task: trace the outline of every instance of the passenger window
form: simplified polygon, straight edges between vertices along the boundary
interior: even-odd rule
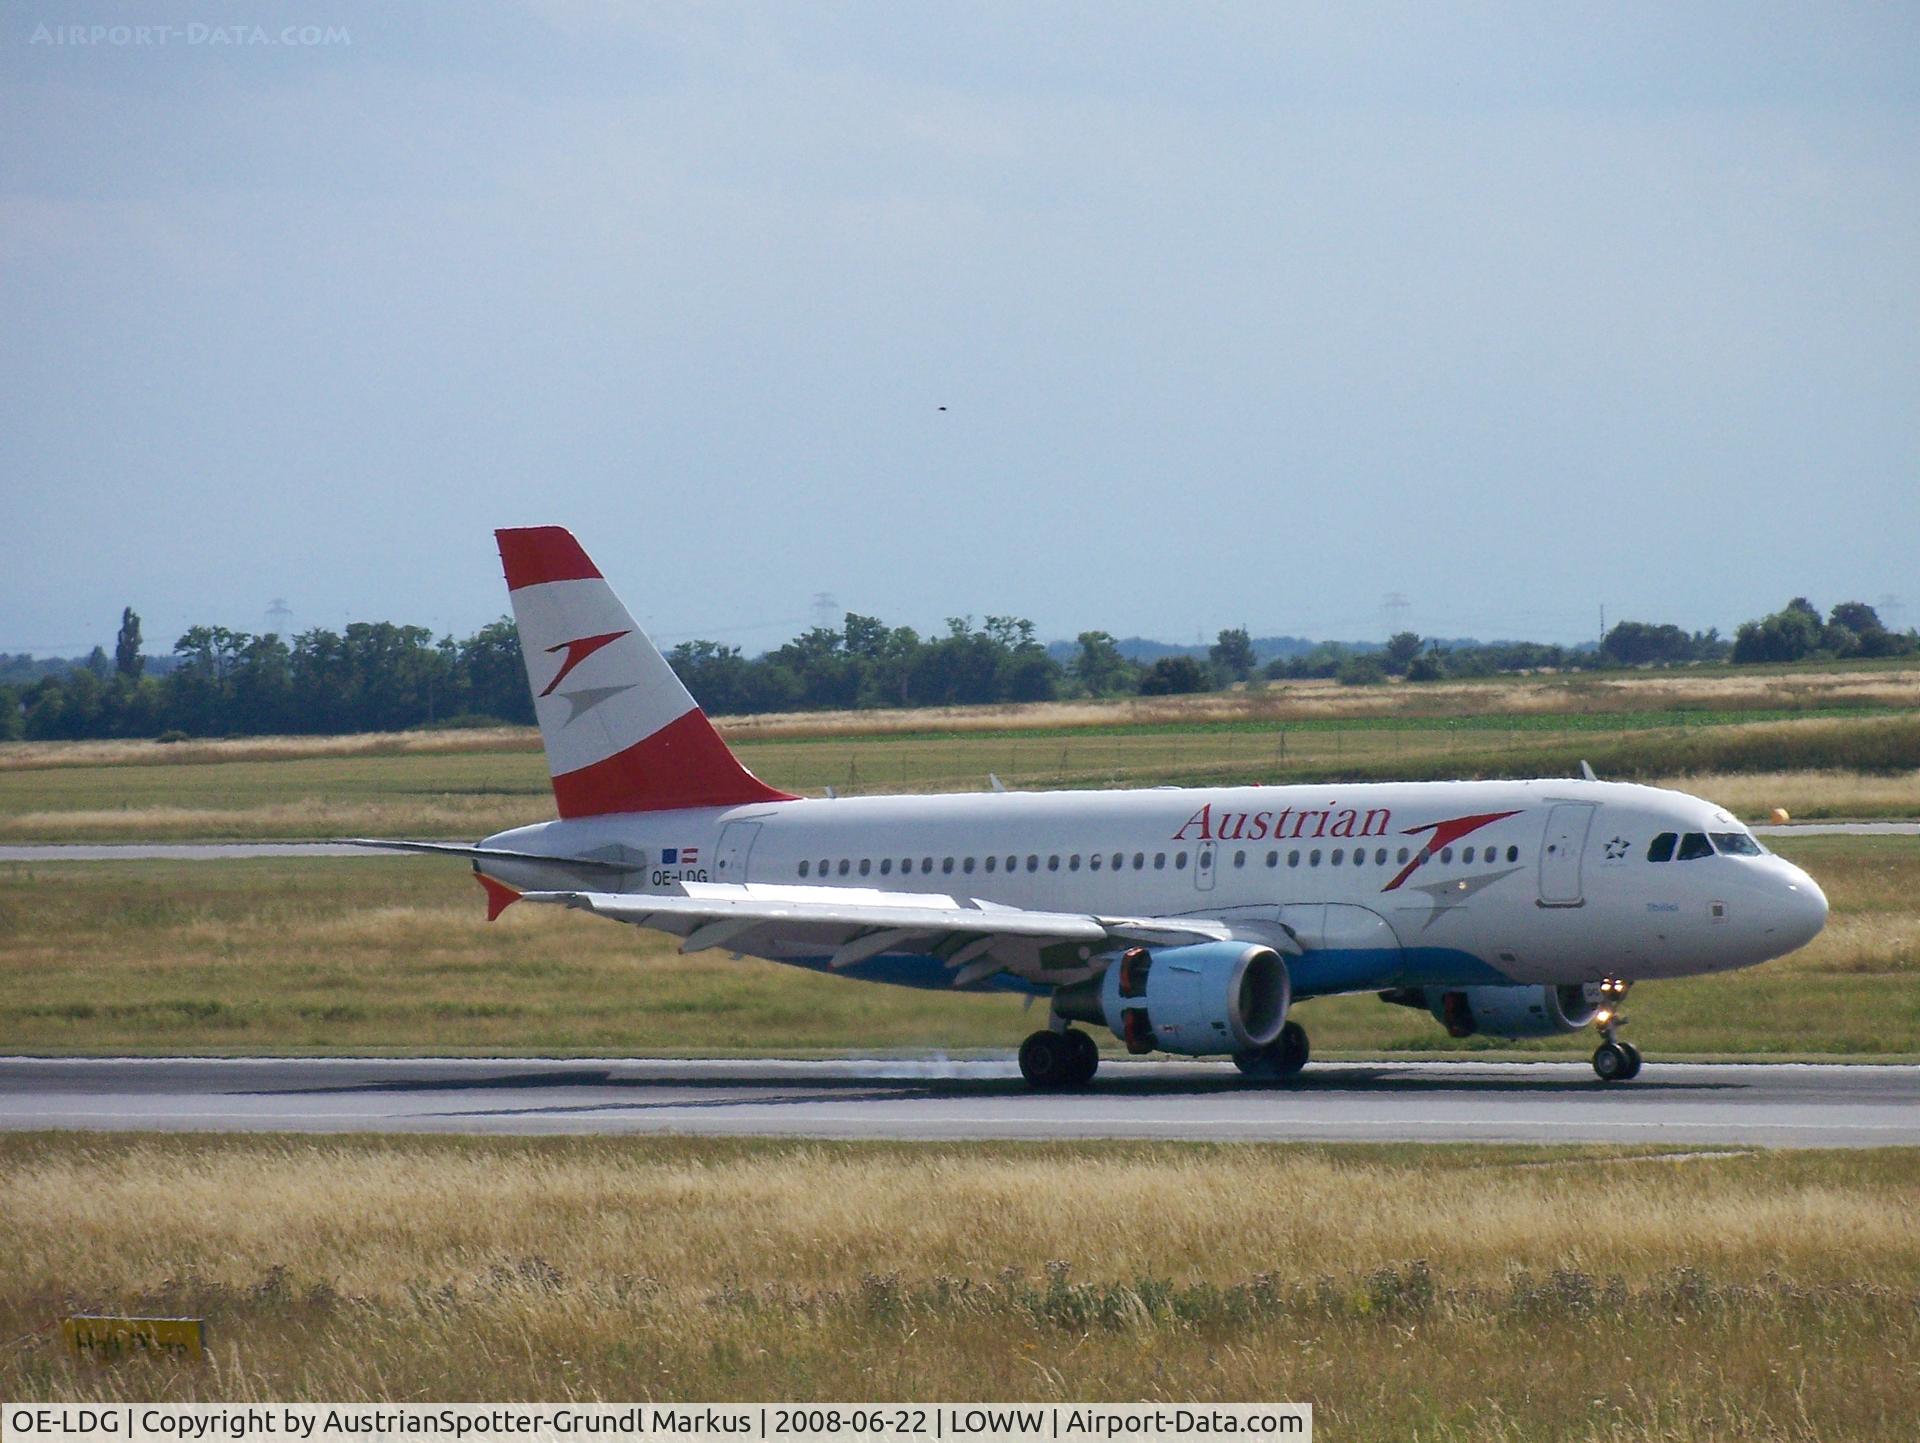
[[[1068,867],[1069,871],[1076,872],[1080,869],[1081,859],[1080,854],[1070,854]]]
[[[1301,854],[1298,849],[1289,850],[1287,864],[1291,868],[1297,868],[1300,862]]]
[[[1375,858],[1375,863],[1382,865],[1386,863],[1388,854],[1384,847],[1376,849]]]
[[[840,859],[838,865],[838,874],[845,877],[850,872],[851,866],[849,859]]]
[[[1517,862],[1519,858],[1519,850],[1517,845],[1509,845],[1506,856],[1509,863]]]
[[[1017,869],[1017,856],[1009,855],[1005,860],[1005,870],[1010,873]]]
[[[1134,855],[1132,864],[1134,870],[1140,870],[1144,869],[1145,863],[1145,854],[1137,851]]]
[[[1103,859],[1102,854],[1089,854],[1088,865],[1090,870],[1101,870],[1103,865]]]
[[[886,858],[881,860],[880,867],[880,874],[883,876],[890,875],[892,868],[892,858]]]
[[[1056,872],[1060,869],[1060,858],[1058,854],[1053,854],[1049,856],[1047,864],[1049,871]]]
[[[965,858],[962,865],[963,873],[970,874],[974,871],[975,859],[970,856]]]
[[[1174,865],[1177,870],[1184,869],[1187,859],[1187,854],[1182,850],[1174,854]]]
[[[1309,853],[1308,857],[1309,865],[1316,868],[1321,863],[1321,853],[1319,849],[1312,849]]]
[[[1747,856],[1763,855],[1761,847],[1751,835],[1743,833],[1714,833],[1709,835],[1717,851],[1723,854]]]
[[[1277,868],[1279,860],[1279,854],[1277,850],[1271,850],[1267,853],[1266,862],[1267,867],[1271,869]]]
[[[1704,833],[1688,833],[1683,836],[1675,860],[1693,860],[1712,856],[1712,848]]]
[[[1330,864],[1334,866],[1342,865],[1344,861],[1344,848],[1337,848],[1332,850],[1329,860]]]
[[[942,860],[941,870],[943,874],[950,874],[954,871],[955,859],[951,857],[947,857]]]
[[[1441,852],[1441,861],[1444,863],[1451,863],[1453,859],[1453,850],[1451,846],[1443,848]]]
[[[864,877],[869,875],[871,870],[871,860],[863,858],[859,863],[859,875]]]
[[[1246,859],[1246,853],[1243,851],[1237,851],[1234,857],[1234,861],[1233,865],[1237,868],[1244,867]]]
[[[1166,864],[1166,854],[1163,852],[1154,854],[1153,866],[1157,870],[1164,869]]]
[[[929,874],[933,871],[934,861],[931,857],[923,857],[921,865],[921,870],[922,874]]]
[[[1398,851],[1397,856],[1397,860],[1400,865],[1405,865],[1409,860],[1410,854],[1409,849],[1405,847],[1401,847]]]
[[[988,873],[992,873],[996,871],[997,863],[997,857],[990,855],[985,860],[985,869]]]
[[[1031,854],[1027,857],[1026,865],[1027,869],[1030,873],[1038,870],[1039,863],[1039,859],[1037,855]]]
[[[810,862],[806,860],[802,860],[799,864],[798,872],[800,877],[805,878],[809,875]]]
[[[1121,870],[1124,864],[1124,853],[1113,853],[1111,859],[1111,868],[1114,870]]]
[[[1463,863],[1470,864],[1474,862],[1476,855],[1476,847],[1469,846],[1464,849],[1462,856]]]
[[[1663,863],[1672,860],[1677,840],[1677,834],[1672,832],[1663,832],[1655,837],[1650,844],[1647,855],[1648,862]]]

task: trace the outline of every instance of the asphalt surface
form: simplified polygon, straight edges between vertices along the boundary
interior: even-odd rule
[[[1632,1083],[1601,1085],[1584,1062],[1315,1064],[1285,1089],[1248,1089],[1228,1064],[1106,1061],[1092,1089],[1078,1094],[1030,1094],[1011,1061],[630,1061],[486,1059],[0,1059],[0,1130],[47,1129],[344,1133],[581,1134],[661,1133],[918,1139],[1103,1137],[1229,1140],[1506,1141],[1815,1147],[1920,1145],[1920,1066],[1649,1064]]]

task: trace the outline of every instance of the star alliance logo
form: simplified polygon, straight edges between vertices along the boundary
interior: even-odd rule
[[[1606,860],[1612,862],[1624,859],[1630,848],[1630,841],[1623,837],[1616,836],[1605,844],[1604,853]]]

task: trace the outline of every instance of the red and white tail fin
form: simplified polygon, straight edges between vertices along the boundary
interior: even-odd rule
[[[495,531],[561,818],[791,800],[791,795],[769,787],[741,765],[569,531],[556,526]]]

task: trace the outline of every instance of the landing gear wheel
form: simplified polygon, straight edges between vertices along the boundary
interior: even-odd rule
[[[1632,1077],[1637,1069],[1636,1058],[1627,1045],[1614,1041],[1605,1041],[1596,1049],[1592,1059],[1592,1065],[1596,1074],[1602,1082],[1624,1081]]]
[[[1247,1077],[1257,1081],[1278,1081],[1297,1075],[1304,1067],[1310,1058],[1310,1046],[1307,1032],[1296,1022],[1288,1021],[1274,1042],[1263,1048],[1238,1053],[1233,1056],[1234,1065]]]
[[[1099,1064],[1099,1051],[1097,1043],[1088,1033],[1075,1029],[1062,1034],[1068,1044],[1069,1064],[1067,1075],[1067,1086],[1082,1087],[1090,1083],[1096,1072]]]
[[[1622,1080],[1631,1080],[1639,1074],[1642,1064],[1642,1057],[1638,1048],[1630,1042],[1621,1041],[1616,1044],[1627,1053],[1629,1062],[1628,1070],[1623,1074]]]
[[[1040,1090],[1055,1090],[1070,1084],[1073,1072],[1074,1047],[1071,1041],[1072,1034],[1041,1031],[1029,1035],[1022,1044],[1019,1053],[1019,1065],[1023,1077],[1030,1087]]]

